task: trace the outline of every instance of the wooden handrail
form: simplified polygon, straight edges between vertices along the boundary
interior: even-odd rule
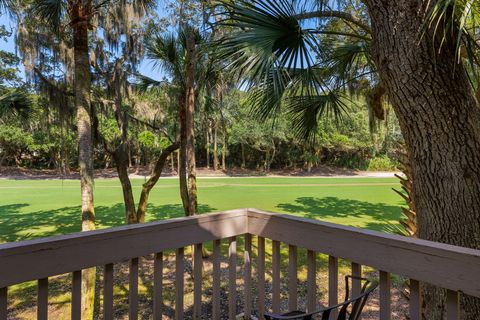
[[[309,219],[251,209],[240,209],[220,213],[173,219],[139,225],[127,226],[68,235],[0,245],[0,288],[31,280],[44,279],[54,275],[81,270],[92,266],[105,265],[163,251],[214,240],[233,237],[248,233],[336,257],[373,267],[386,273],[394,273],[442,287],[454,291],[461,291],[470,295],[480,297],[480,251],[438,243],[338,225]]]
[[[0,288],[27,281],[40,279],[90,267],[123,261],[149,254],[228,237],[240,235],[247,232],[247,217],[245,208],[219,213],[172,219],[156,222],[118,227],[113,228],[73,234],[5,244],[0,244]]]
[[[299,217],[262,211],[255,209],[248,209],[248,233],[283,242],[310,250],[349,260],[362,265],[366,265],[385,272],[397,274],[428,283],[454,291],[459,291],[472,296],[480,297],[480,250],[471,249],[429,241],[340,225]]]

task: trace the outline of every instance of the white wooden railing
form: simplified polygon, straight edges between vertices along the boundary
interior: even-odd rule
[[[391,318],[390,273],[410,278],[410,320],[421,320],[420,282],[425,282],[447,289],[447,319],[459,319],[459,292],[480,298],[480,251],[437,243],[344,226],[286,215],[265,212],[254,209],[241,209],[231,211],[114,228],[0,245],[0,320],[8,319],[8,287],[25,281],[38,280],[37,318],[48,319],[48,277],[72,272],[72,319],[80,319],[81,285],[81,270],[95,266],[104,266],[103,305],[103,319],[113,319],[113,264],[129,260],[129,319],[138,319],[138,258],[154,253],[154,278],[152,304],[154,319],[162,319],[162,305],[163,251],[174,249],[176,253],[175,266],[175,319],[184,319],[184,275],[185,267],[184,248],[194,244],[193,270],[194,288],[193,318],[200,319],[202,300],[202,243],[213,241],[212,304],[212,319],[235,319],[241,312],[246,318],[253,314],[261,315],[268,309],[274,312],[286,311],[281,309],[281,267],[280,243],[288,244],[288,309],[296,309],[298,304],[297,286],[298,282],[297,248],[307,248],[307,285],[306,302],[307,310],[313,310],[316,305],[316,252],[328,254],[328,283],[322,285],[328,289],[328,304],[336,304],[338,299],[338,258],[351,261],[351,274],[362,275],[362,266],[368,266],[380,271],[380,319],[387,320]],[[221,242],[228,239],[228,315],[220,309],[221,271]],[[266,305],[265,279],[266,243],[267,238],[272,240],[271,270],[272,280],[272,292],[271,307]],[[243,294],[237,293],[237,238],[244,236],[243,263]],[[256,253],[252,251],[252,236],[258,236]],[[243,302],[243,309],[238,311],[236,302],[240,296]],[[361,290],[357,281],[353,288],[353,292]],[[255,285],[256,297],[251,296]]]

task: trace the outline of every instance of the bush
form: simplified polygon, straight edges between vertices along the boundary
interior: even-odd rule
[[[383,156],[378,156],[374,158],[372,158],[369,162],[367,170],[370,171],[392,171],[396,169],[396,163],[386,155],[381,155]]]

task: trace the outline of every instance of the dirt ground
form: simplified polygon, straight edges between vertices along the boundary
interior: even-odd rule
[[[204,167],[197,168],[197,176],[200,177],[291,177],[393,177],[396,172],[375,172],[352,170],[326,166],[321,165],[314,168],[309,172],[302,169],[292,169],[272,170],[268,172],[247,169],[233,168],[224,171],[220,170],[215,171]],[[0,167],[0,178],[13,179],[79,179],[78,172],[72,169],[69,175],[60,175],[57,170],[47,169],[33,169],[17,167]],[[141,178],[148,177],[150,173],[149,167],[141,167],[135,168],[131,167],[129,173],[131,178]],[[117,173],[114,167],[107,169],[95,169],[95,178],[117,178]],[[162,175],[164,177],[175,177],[177,174],[175,170],[172,171],[170,167],[166,167]]]

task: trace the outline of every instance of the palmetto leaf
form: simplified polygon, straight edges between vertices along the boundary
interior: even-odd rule
[[[42,20],[46,21],[47,25],[51,25],[54,30],[58,30],[58,29],[61,24],[66,8],[66,4],[64,0],[34,0],[33,5],[33,9],[36,14],[40,16]]]
[[[27,118],[32,104],[31,100],[25,92],[18,90],[14,90],[16,91],[11,91],[4,94],[0,96],[0,118],[11,115],[23,118]]]
[[[296,18],[299,13],[294,1],[282,0],[278,1],[268,0],[251,1],[241,0],[230,3],[222,2],[225,10],[222,14],[228,16],[218,24],[236,30],[228,33],[218,44],[217,54],[220,59],[229,59],[231,68],[239,71],[245,81],[245,85],[249,88],[251,105],[255,113],[264,118],[274,115],[279,111],[282,105],[291,113],[296,131],[304,137],[309,136],[308,132],[316,127],[318,116],[325,114],[327,109],[337,109],[332,113],[338,115],[343,109],[338,99],[332,99],[338,96],[321,77],[321,70],[317,68],[315,57],[320,54],[318,39],[312,30],[302,28],[300,21]]]

